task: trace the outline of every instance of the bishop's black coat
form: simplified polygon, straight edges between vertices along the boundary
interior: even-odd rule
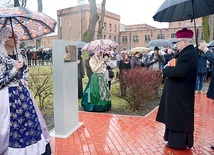
[[[182,50],[177,56],[176,67],[167,67],[163,70],[163,74],[167,77],[164,87],[156,120],[165,124],[167,128],[174,131],[183,132],[194,132],[194,97],[196,80],[198,63],[198,58],[195,50],[193,46],[189,45]]]

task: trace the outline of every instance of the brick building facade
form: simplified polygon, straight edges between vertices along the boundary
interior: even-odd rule
[[[106,11],[104,20],[103,39],[111,39],[119,43],[120,47],[119,46],[118,50],[129,49],[139,46],[147,46],[150,41],[160,38],[161,39],[169,39],[175,37],[175,32],[183,27],[188,27],[194,31],[193,23],[188,21],[169,23],[169,28],[163,28],[159,29],[149,25],[145,24],[130,25],[126,25],[120,24],[120,15],[119,15]],[[59,39],[75,41],[81,41],[84,33],[88,28],[90,16],[90,9],[88,4],[86,4],[77,6],[63,9],[57,11],[58,23],[58,35],[49,37],[43,37],[41,41],[41,46],[52,47],[52,40]],[[199,40],[203,39],[202,28],[202,22],[201,18],[195,20],[199,30]],[[95,39],[97,38],[98,22],[95,29]],[[101,14],[101,10],[98,8],[97,10],[99,15]]]
[[[90,10],[89,5],[85,4],[86,5],[81,5],[76,7],[66,8],[67,9],[58,10],[57,13],[59,23],[58,26],[58,30],[59,34],[58,39],[65,39],[73,41],[81,41],[82,39],[83,34],[87,31],[89,23],[90,15]],[[114,40],[118,42],[119,41],[120,21],[120,16],[116,14],[106,11],[105,13],[105,17],[103,33],[103,38],[106,38]],[[97,35],[98,25],[99,19],[98,21],[95,30],[95,40],[97,37],[96,38]],[[99,8],[98,11],[97,9],[99,17],[101,15],[101,11]]]
[[[184,27],[186,27],[192,30],[195,32],[194,28],[193,23],[187,21],[183,21],[181,22],[177,22],[169,23],[169,28],[163,28],[159,29],[148,25],[146,24],[132,25],[124,26],[125,28],[124,30],[120,32],[120,43],[119,41],[120,46],[120,50],[126,49],[130,49],[136,47],[143,46],[147,47],[149,42],[153,40],[160,39],[166,39],[175,38],[175,33],[179,30]],[[200,18],[196,20],[196,21],[198,29],[198,39],[199,41],[203,39],[202,23],[202,19]],[[188,26],[187,24],[188,22]]]

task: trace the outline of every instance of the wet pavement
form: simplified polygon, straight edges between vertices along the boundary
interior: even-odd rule
[[[67,138],[59,138],[51,137],[51,144],[53,155],[214,155],[214,151],[209,147],[214,144],[214,101],[207,98],[205,93],[200,94],[195,94],[195,122],[194,143],[194,147],[190,149],[186,150],[177,150],[166,147],[166,143],[163,139],[164,129],[164,125],[155,121],[155,119],[157,112],[157,108],[145,117],[139,116],[129,116],[109,114],[97,113],[83,112],[79,112],[79,120],[84,123],[81,127]],[[207,87],[205,86],[204,91]]]

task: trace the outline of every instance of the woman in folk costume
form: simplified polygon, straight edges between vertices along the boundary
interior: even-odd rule
[[[16,34],[12,35],[10,29],[5,28],[0,31],[0,155],[40,155],[42,154],[47,155],[51,154],[50,145],[50,138],[46,124],[41,114],[35,101],[30,93],[29,89],[27,85],[27,69],[23,63],[21,56],[18,53],[18,61],[15,53],[14,55],[14,50],[18,40]]]
[[[103,60],[102,59],[102,52],[99,46],[95,49],[94,56],[90,59],[89,64],[93,72],[93,73],[84,91],[84,92],[81,103],[82,107],[87,111],[106,111],[110,109],[111,107],[110,93],[109,89],[108,82],[105,77],[105,72],[106,66]]]

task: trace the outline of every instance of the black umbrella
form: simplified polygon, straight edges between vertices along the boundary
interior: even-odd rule
[[[192,21],[194,21],[195,34],[196,38],[196,44],[198,44],[197,37],[197,33],[195,19],[201,17],[208,15],[214,14],[214,0],[165,0],[165,2],[160,6],[158,10],[153,17],[153,18],[155,21],[164,22],[171,22],[182,21],[190,19]]]
[[[170,38],[169,41],[174,44],[176,44],[177,40],[177,38]]]

